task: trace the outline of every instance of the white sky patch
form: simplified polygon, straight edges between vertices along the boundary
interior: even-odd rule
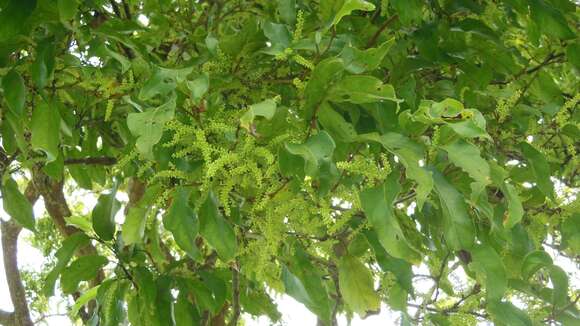
[[[146,27],[149,25],[149,21],[150,22],[148,17],[142,14],[138,14],[140,15],[137,18],[138,22],[142,24],[145,28]]]

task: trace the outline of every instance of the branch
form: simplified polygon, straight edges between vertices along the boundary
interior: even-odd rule
[[[0,310],[0,325],[14,325],[15,321],[14,320],[14,314],[13,312],[9,312],[2,310]]]
[[[0,221],[1,226],[0,226],[2,238],[2,248],[5,272],[11,300],[14,307],[13,320],[15,325],[24,326],[32,326],[33,324],[26,299],[26,294],[18,267],[17,254],[17,249],[18,237],[22,229],[23,228],[11,220],[8,221]]]
[[[232,273],[232,304],[233,314],[229,324],[230,326],[234,326],[238,324],[239,319],[241,311],[240,304],[240,295],[239,272],[239,267],[237,262],[231,267]]]
[[[387,20],[383,23],[383,24],[371,38],[367,44],[366,48],[370,48],[375,45],[381,33],[392,23],[398,19],[398,15],[393,15]]]
[[[117,163],[117,159],[113,157],[87,157],[85,158],[72,158],[64,160],[64,164],[67,165],[84,164],[105,165],[113,165]]]
[[[122,3],[126,18],[131,21],[132,17],[129,6],[126,0],[122,0]]]
[[[509,83],[518,79],[524,75],[531,74],[551,64],[561,62],[557,60],[565,55],[562,53],[556,54],[550,53],[541,63],[535,66],[530,68],[526,68],[522,69],[519,73],[515,74],[511,79],[506,80],[492,81],[491,84],[500,85],[505,85]]]

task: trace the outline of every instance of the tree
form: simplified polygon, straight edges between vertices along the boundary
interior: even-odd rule
[[[272,293],[287,293],[317,315],[320,325],[335,325],[337,314],[367,316],[378,312],[383,304],[401,312],[401,323],[445,325],[492,321],[499,325],[530,325],[540,323],[579,324],[579,293],[554,257],[562,257],[577,267],[580,261],[579,166],[579,7],[569,0],[440,1],[286,0],[139,1],[135,0],[1,0],[0,19],[1,190],[4,210],[11,218],[2,222],[3,259],[14,311],[0,311],[0,325],[31,325],[48,312],[47,298],[56,295],[68,305],[71,320],[92,325],[237,325],[242,313],[280,319]],[[17,243],[22,227],[31,231],[28,241],[47,256],[45,268],[37,274],[18,269]],[[35,217],[32,207],[40,197],[47,214]],[[427,291],[417,288],[426,279],[430,285]],[[95,196],[94,207],[85,201]]]

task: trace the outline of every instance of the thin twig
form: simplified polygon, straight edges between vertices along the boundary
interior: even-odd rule
[[[370,48],[374,46],[376,43],[381,33],[392,23],[396,20],[398,19],[398,15],[393,15],[387,20],[381,26],[375,33],[368,42],[366,48]]]

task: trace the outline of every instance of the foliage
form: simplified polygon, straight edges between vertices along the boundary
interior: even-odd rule
[[[529,325],[547,322],[579,324],[578,293],[561,267],[544,250],[548,247],[578,265],[580,238],[578,205],[580,117],[579,6],[568,0],[497,1],[341,0],[222,0],[210,1],[0,0],[1,160],[3,208],[15,222],[35,233],[32,242],[47,255],[46,271],[25,277],[33,315],[43,315],[48,297],[73,295],[69,318],[92,325],[236,325],[242,313],[280,319],[272,294],[287,293],[317,315],[320,325],[334,325],[337,314],[366,316],[381,309],[381,303],[401,312],[402,322],[442,325],[492,321],[499,325]],[[39,194],[55,229],[34,219],[32,208]],[[82,189],[96,199],[93,207],[75,194]],[[427,292],[418,286],[421,277],[431,280]],[[15,316],[29,309],[15,304]],[[459,270],[467,276],[457,283]]]

